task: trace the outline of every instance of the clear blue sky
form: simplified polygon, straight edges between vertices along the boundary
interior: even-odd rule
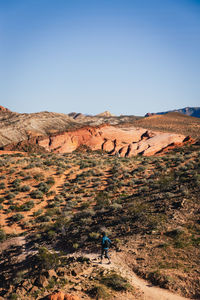
[[[72,111],[93,114],[108,110],[117,115],[126,114],[143,115],[147,112],[153,112],[162,111],[190,106],[200,106],[200,1],[185,0],[39,0],[0,0],[0,104],[18,112],[36,112],[46,110],[50,111],[68,113]]]

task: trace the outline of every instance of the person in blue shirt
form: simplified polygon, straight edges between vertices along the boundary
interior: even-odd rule
[[[101,260],[100,264],[101,262],[102,264],[103,256],[108,259],[110,265],[111,262],[110,258],[108,254],[109,249],[111,242],[111,240],[107,237],[105,232],[102,233],[101,248]]]

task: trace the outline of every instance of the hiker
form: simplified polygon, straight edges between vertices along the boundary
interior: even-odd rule
[[[109,258],[108,252],[111,242],[111,240],[107,237],[105,232],[103,232],[102,235],[101,248],[102,246],[101,251],[101,260],[100,264],[101,262],[102,264],[103,256],[109,260],[109,264],[111,263],[110,256]]]

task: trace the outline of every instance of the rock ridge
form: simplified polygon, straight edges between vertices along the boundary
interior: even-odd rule
[[[190,138],[180,134],[169,133],[165,133],[132,126],[133,127],[119,127],[104,124],[96,127],[88,126],[77,129],[69,130],[58,134],[54,133],[47,136],[32,136],[26,142],[36,147],[37,146],[39,150],[43,149],[48,152],[59,153],[70,153],[76,150],[81,146],[85,146],[93,151],[102,150],[100,151],[106,152],[111,155],[115,155],[123,157],[129,157],[137,155],[141,155],[148,156],[167,151],[169,149],[188,143],[195,142]],[[2,150],[15,150],[15,145],[11,144],[4,147]],[[21,146],[26,143],[21,141]],[[17,143],[19,148],[20,143]]]

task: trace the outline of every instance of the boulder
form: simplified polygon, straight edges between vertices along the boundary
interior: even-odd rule
[[[36,285],[40,287],[46,287],[48,285],[48,281],[46,277],[47,276],[41,275],[36,279],[35,284]]]
[[[48,270],[45,274],[47,278],[52,278],[53,277],[57,278],[58,277],[56,272],[54,271],[56,270],[50,269],[52,270]]]
[[[59,292],[58,292],[54,294],[49,295],[48,298],[50,300],[82,300],[77,296],[75,295],[65,294],[61,291]]]
[[[74,295],[66,294],[64,300],[81,300],[78,296]]]
[[[50,300],[64,300],[65,299],[65,295],[61,290],[60,292],[53,294],[49,295],[48,298]]]

